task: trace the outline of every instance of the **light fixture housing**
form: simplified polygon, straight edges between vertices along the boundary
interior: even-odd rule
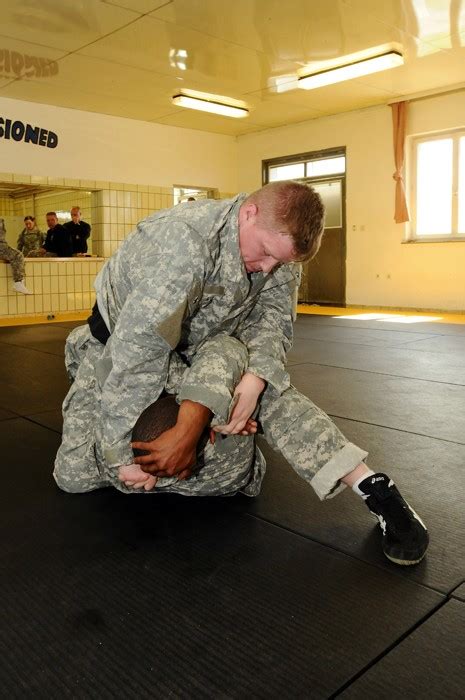
[[[355,61],[344,65],[330,68],[308,75],[299,77],[298,82],[298,87],[302,89],[313,89],[355,78],[403,65],[404,62],[402,54],[396,51],[391,51],[372,57]]]
[[[182,94],[178,94],[172,97],[173,103],[178,106],[207,112],[235,118],[243,118],[249,116],[249,112],[246,108],[226,104],[221,102],[194,97]]]

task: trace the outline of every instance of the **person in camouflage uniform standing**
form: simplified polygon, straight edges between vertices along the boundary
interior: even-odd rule
[[[331,497],[349,485],[363,497],[386,531],[386,513],[377,513],[380,487],[387,489],[390,501],[401,498],[398,509],[406,524],[408,506],[386,475],[376,475],[365,465],[366,451],[349,442],[325,413],[291,385],[285,366],[286,354],[292,344],[293,298],[299,275],[294,261],[309,259],[317,253],[323,232],[324,208],[318,195],[309,187],[291,181],[268,185],[249,196],[242,194],[230,200],[187,203],[157,213],[141,222],[99,273],[95,282],[97,302],[88,326],[76,327],[67,340],[65,361],[72,384],[63,406],[63,440],[56,457],[54,475],[60,489],[79,493],[111,485],[126,493],[174,492],[189,495],[231,495],[239,491],[252,496],[259,494],[266,463],[254,440],[258,426],[271,447],[280,452],[302,478],[309,482],[321,500]],[[152,441],[131,443],[131,433],[139,415],[164,392],[175,395],[180,406],[176,425]],[[412,509],[401,543],[392,541],[392,526],[382,542],[385,554],[399,563],[417,563],[427,548],[427,531]],[[207,425],[218,435],[197,455],[197,445]],[[133,448],[145,450],[148,454],[134,458]]]
[[[17,245],[17,249],[26,257],[32,252],[40,249],[44,242],[45,236],[39,229],[36,223],[35,217],[29,215],[24,218],[25,229],[23,229],[18,238]]]

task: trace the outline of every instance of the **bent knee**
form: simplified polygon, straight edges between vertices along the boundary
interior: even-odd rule
[[[75,481],[71,479],[67,479],[61,476],[60,474],[56,469],[53,473],[54,479],[59,489],[68,493],[83,493],[89,490],[83,483],[79,481]]]
[[[95,475],[82,470],[72,469],[56,462],[53,473],[53,477],[60,490],[70,493],[85,493],[105,486],[106,484]]]
[[[210,339],[202,347],[211,352],[218,352],[223,357],[227,357],[228,359],[238,361],[242,363],[247,361],[248,357],[248,351],[245,345],[241,341],[234,337],[220,334]]]

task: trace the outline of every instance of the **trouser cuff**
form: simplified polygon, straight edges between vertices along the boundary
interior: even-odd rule
[[[366,459],[369,453],[349,442],[330,459],[317,473],[313,478],[310,483],[320,500],[324,500],[333,497],[342,491],[347,486],[340,480],[352,471],[362,462]]]

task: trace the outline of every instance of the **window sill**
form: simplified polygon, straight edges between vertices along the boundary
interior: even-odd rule
[[[465,242],[465,236],[446,236],[434,236],[425,237],[427,236],[419,238],[412,238],[407,240],[403,240],[401,244],[417,244],[434,243],[457,242]]]

